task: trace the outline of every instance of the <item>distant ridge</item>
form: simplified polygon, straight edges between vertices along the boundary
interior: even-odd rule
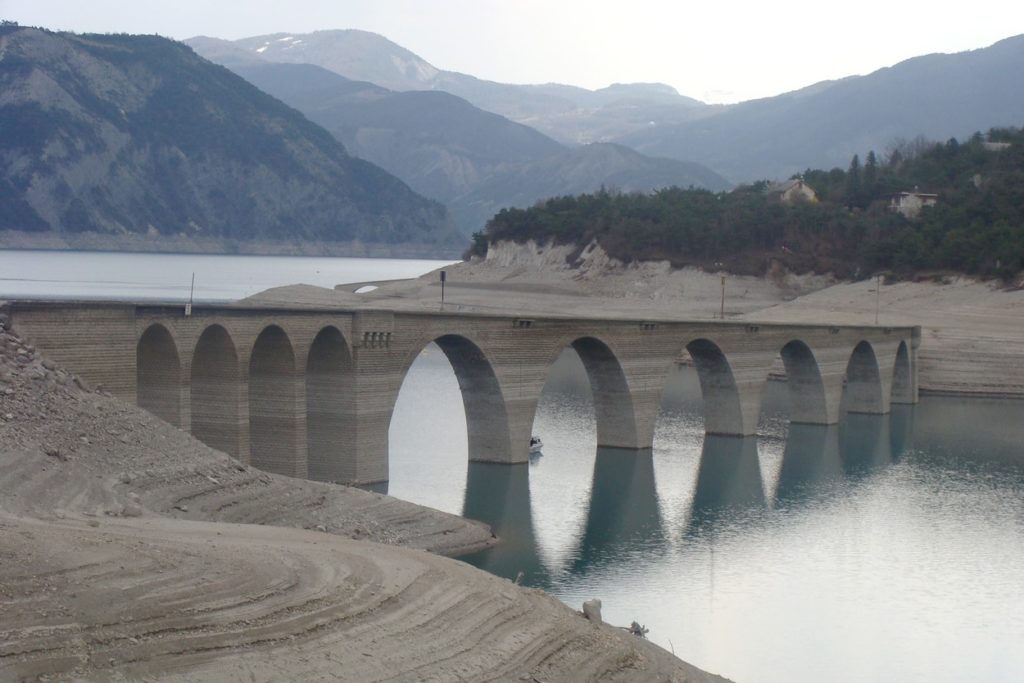
[[[309,34],[278,34],[254,37],[235,42],[195,39],[189,42],[205,41],[204,54],[215,47],[223,53],[218,60],[270,61],[315,63],[351,79],[370,81],[394,90],[442,90],[459,96],[479,107],[532,127],[562,143],[616,142],[648,155],[698,163],[720,173],[734,183],[786,177],[810,167],[846,167],[852,156],[874,149],[880,155],[897,139],[966,137],[979,130],[1024,124],[1024,92],[1018,75],[1024,72],[1024,36],[1011,37],[986,48],[954,54],[935,54],[914,58],[864,76],[851,76],[814,84],[793,92],[733,105],[710,106],[679,94],[664,84],[618,84],[596,91],[561,84],[507,85],[442,70],[381,36],[360,31],[321,31]]]
[[[320,67],[307,64],[266,63],[238,57],[214,44],[196,47],[201,50],[211,49],[211,57],[219,54],[231,68],[258,87],[304,113],[312,121],[332,132],[351,153],[379,165],[407,182],[416,191],[446,204],[465,235],[480,230],[494,213],[505,206],[527,206],[543,198],[568,193],[596,191],[603,186],[642,191],[673,185],[726,189],[729,184],[724,178],[697,164],[648,157],[630,150],[629,155],[600,153],[600,146],[570,150],[532,128],[477,108],[461,98],[441,91],[391,91],[367,82],[352,81]]]
[[[658,83],[617,84],[595,91],[563,84],[517,85],[493,82],[465,74],[438,69],[424,59],[380,35],[360,30],[348,29],[319,31],[305,34],[278,33],[229,41],[207,37],[196,37],[185,41],[206,57],[231,67],[251,61],[315,64],[352,80],[367,81],[394,91],[441,90],[458,96],[480,108],[528,125],[565,144],[574,144],[603,141],[647,125],[653,116],[660,121],[682,121],[716,109],[678,93],[670,86]]]
[[[464,242],[441,205],[416,195],[407,185],[370,163],[350,156],[329,133],[232,73],[201,58],[185,45],[154,36],[78,35],[12,26],[0,27],[0,204],[0,230],[51,235],[125,236],[205,241],[228,240],[234,244],[260,240],[299,243],[416,244],[438,253],[455,254]]]
[[[852,156],[874,150],[881,155],[897,139],[911,140],[919,136],[942,142],[952,137],[966,138],[975,132],[999,126],[1021,126],[1024,122],[1024,34],[1001,41],[989,47],[955,54],[934,54],[914,58],[866,75],[825,82],[779,96],[740,103],[700,121],[651,127],[619,138],[619,142],[644,152],[698,161],[738,182],[769,178],[783,178],[807,168],[847,167]]]

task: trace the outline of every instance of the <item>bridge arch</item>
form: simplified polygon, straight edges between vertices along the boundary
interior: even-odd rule
[[[306,365],[307,444],[308,478],[323,481],[350,481],[354,476],[355,466],[352,416],[354,399],[353,374],[353,362],[350,348],[342,333],[335,326],[326,326],[318,332],[311,346]]]
[[[637,441],[637,424],[632,394],[620,360],[609,344],[595,336],[589,335],[579,337],[567,343],[563,349],[559,349],[558,354],[566,347],[571,348],[577,353],[584,367],[590,384],[595,414],[598,446],[633,446]],[[548,364],[549,369],[557,355]]]
[[[687,343],[686,348],[693,360],[698,373],[704,404],[705,431],[709,434],[732,435],[743,435],[745,431],[739,391],[731,365],[721,348],[714,342],[705,338],[700,338]]]
[[[191,429],[194,436],[211,447],[220,450],[236,457],[240,455],[241,418],[240,403],[241,397],[239,363],[237,349],[228,331],[220,325],[214,324],[204,329],[196,345],[191,366],[190,389]]]
[[[286,332],[276,324],[263,329],[256,339],[249,362],[249,414],[251,463],[258,468],[271,472],[293,476],[304,473],[305,467],[298,452],[297,443],[296,365],[294,349]]]
[[[444,334],[417,344],[415,352],[407,359],[401,372],[399,388],[417,357],[431,343],[436,344],[444,354],[453,370],[462,396],[467,429],[469,460],[483,462],[512,462],[510,431],[508,411],[498,378],[490,360],[476,342],[460,334]]]
[[[166,327],[159,323],[154,323],[145,330],[139,339],[136,349],[136,373],[138,405],[160,418],[175,426],[181,426],[182,379],[180,358],[176,342]]]
[[[794,423],[817,424],[826,424],[830,423],[828,407],[829,401],[837,399],[828,396],[817,359],[809,346],[801,340],[794,339],[785,344],[780,351],[787,378],[790,409],[790,421]]]
[[[883,414],[887,412],[882,387],[881,375],[876,355],[873,347],[868,341],[860,341],[855,347],[848,361],[846,373],[847,380],[846,407],[849,412],[856,413]]]
[[[893,371],[892,394],[892,401],[899,403],[915,403],[913,378],[908,346],[906,341],[901,341],[897,350]]]

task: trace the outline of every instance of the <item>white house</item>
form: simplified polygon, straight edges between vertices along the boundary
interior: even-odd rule
[[[890,202],[890,209],[900,213],[909,219],[915,218],[920,212],[922,208],[929,206],[934,206],[938,200],[938,194],[924,193],[919,192],[916,190],[912,192],[901,192],[888,195]]]

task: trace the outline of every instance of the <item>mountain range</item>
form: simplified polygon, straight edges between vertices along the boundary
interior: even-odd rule
[[[941,140],[999,126],[1020,126],[1024,120],[1024,91],[1018,75],[1024,71],[1024,35],[1009,38],[989,47],[961,53],[925,55],[864,75],[817,83],[790,93],[728,106],[703,104],[662,84],[622,84],[595,91],[564,85],[513,85],[496,83],[435,68],[426,60],[380,36],[355,30],[257,36],[236,41],[196,38],[188,43],[214,61],[302,63],[315,64],[350,79],[368,81],[395,91],[443,91],[462,97],[473,105],[531,127],[564,144],[615,142],[652,156],[672,158],[704,165],[735,183],[785,177],[808,168],[846,167],[853,155],[873,150],[880,154],[899,140],[921,136]]]
[[[6,25],[0,28],[0,206],[0,230],[71,235],[87,234],[230,240],[389,244],[419,244],[436,253],[458,254],[464,242],[441,204],[421,197],[401,181],[371,163],[352,156],[327,131],[229,71],[200,57],[184,44],[155,36],[77,35]]]
[[[352,81],[320,67],[304,64],[234,62],[231,68],[256,86],[305,114],[309,119],[331,132],[352,154],[378,165],[407,182],[415,191],[445,204],[465,234],[482,229],[488,219],[504,206],[524,207],[549,196],[595,191],[604,186],[626,191],[649,191],[659,187],[692,185],[714,190],[728,189],[730,183],[711,170],[694,163],[649,157],[627,148],[603,144],[567,147],[529,127],[478,108],[463,99],[441,91],[392,91],[370,83]]]

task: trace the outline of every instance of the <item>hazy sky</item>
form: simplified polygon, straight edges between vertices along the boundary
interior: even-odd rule
[[[81,32],[157,33],[180,40],[200,34],[232,39],[275,32],[308,32],[321,29],[356,28],[377,32],[417,54],[437,67],[509,83],[561,82],[595,89],[616,82],[665,82],[683,94],[710,102],[730,102],[778,94],[824,80],[869,72],[919,54],[960,51],[984,47],[1003,38],[1024,33],[1024,3],[984,0],[956,5],[915,0],[851,0],[833,3],[733,2],[726,0],[685,1],[623,0],[261,0],[246,2],[199,0],[0,0],[0,17],[21,23]]]

